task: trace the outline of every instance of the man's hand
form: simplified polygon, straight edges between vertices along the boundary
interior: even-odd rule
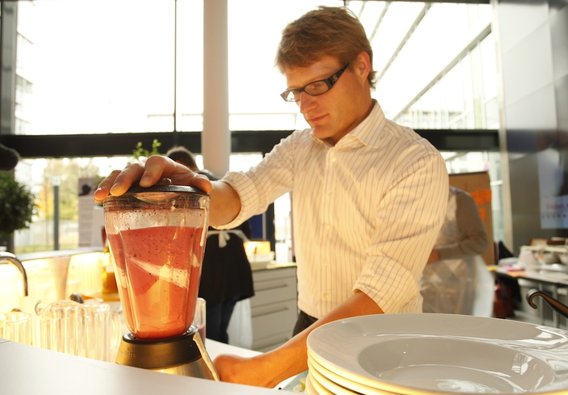
[[[253,357],[247,358],[231,355],[219,355],[214,361],[215,367],[221,381],[262,387],[273,388],[279,383],[276,378],[279,367],[273,365],[275,359],[269,356],[270,352]]]
[[[246,358],[230,355],[220,355],[215,359],[214,364],[221,380],[229,382],[274,388],[279,383],[288,378],[300,373],[308,368],[307,363],[307,347],[306,343],[308,335],[315,329],[323,324],[345,318],[362,315],[383,313],[382,309],[369,297],[358,289],[348,300],[276,349],[251,358]]]
[[[156,184],[167,177],[175,185],[184,185],[194,187],[208,193],[212,190],[211,182],[204,176],[192,171],[185,166],[175,162],[167,157],[158,155],[149,157],[144,165],[137,163],[130,164],[122,170],[114,170],[100,183],[94,195],[95,201],[102,202],[108,195],[119,196],[123,194],[133,185],[138,182],[141,187],[149,187]]]

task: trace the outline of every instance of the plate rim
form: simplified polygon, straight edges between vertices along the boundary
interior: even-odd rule
[[[401,313],[399,314],[377,314],[352,317],[331,322],[314,329],[309,335],[307,341],[308,356],[329,370],[336,372],[350,381],[362,382],[366,385],[377,389],[408,394],[423,395],[435,393],[442,394],[456,394],[454,392],[422,387],[415,387],[407,386],[400,382],[380,380],[363,369],[346,368],[323,355],[320,354],[321,348],[318,338],[326,335],[336,327],[351,323],[370,324],[378,328],[381,321],[402,319],[406,324],[407,321],[434,322],[439,325],[437,321],[452,320],[458,323],[484,321],[490,325],[499,325],[506,321],[503,325],[516,326],[532,331],[536,330],[538,334],[551,333],[564,340],[557,349],[568,352],[568,332],[559,328],[555,328],[519,321],[505,320],[489,317],[481,317],[452,314],[422,313]],[[515,347],[515,351],[526,353],[546,363],[551,369],[554,375],[553,380],[549,383],[540,388],[524,392],[541,395],[558,395],[566,393],[568,386],[568,375],[557,375],[561,368],[556,369],[545,359],[538,357],[538,349],[521,349]],[[463,340],[480,341],[510,349],[511,345],[498,334],[488,339],[466,335],[453,337]],[[427,335],[431,337],[440,337],[440,334],[433,334],[427,323],[426,328],[422,328],[416,335],[417,328],[413,328],[412,334],[403,334],[400,328],[395,332],[388,330],[379,335],[391,335],[392,340],[401,335],[405,337],[413,337],[420,335]],[[333,349],[345,359],[345,353],[352,352],[351,363],[361,351],[361,347],[355,347],[351,350],[345,350],[346,345],[335,341]],[[516,340],[506,339],[511,343],[535,339],[533,338],[527,339],[522,337]],[[379,341],[365,344],[362,340],[363,349]],[[509,392],[498,392],[499,395],[509,394]],[[372,339],[373,335],[367,338]],[[464,391],[459,394],[466,394]],[[388,323],[393,326],[392,322]]]

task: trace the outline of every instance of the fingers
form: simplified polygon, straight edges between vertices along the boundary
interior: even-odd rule
[[[199,174],[197,173],[193,173],[193,177],[188,181],[188,185],[190,185],[207,193],[210,193],[212,189],[212,184],[210,180],[204,175]]]
[[[152,185],[156,183],[161,183],[169,180],[170,184],[191,186],[208,193],[212,190],[212,186],[210,180],[205,176],[191,170],[186,166],[163,156],[151,156],[146,162],[145,170],[139,185],[145,187]]]
[[[166,157],[157,155],[153,155],[148,158],[143,169],[140,180],[139,185],[142,187],[149,187],[158,183],[159,183],[163,176],[169,176],[164,173],[171,173],[170,169],[175,168],[175,163]]]
[[[138,163],[131,163],[123,170],[114,170],[100,183],[94,194],[95,202],[102,202],[108,195],[119,196],[125,193],[140,177],[144,173],[144,168]]]
[[[115,170],[100,183],[94,195],[96,202],[102,202],[108,195],[119,196],[123,194],[133,185],[138,182],[141,187],[149,187],[159,183],[166,184],[185,185],[192,186],[208,193],[212,190],[212,185],[207,177],[194,172],[190,170],[185,166],[175,162],[168,158],[163,156],[156,155],[149,158],[144,165],[137,163],[129,164],[123,171]]]
[[[144,167],[138,163],[133,163],[128,165],[125,169],[121,171],[115,179],[109,191],[111,195],[115,196],[119,196],[123,194],[133,185],[139,180],[144,171]]]
[[[244,358],[233,355],[224,354],[226,355],[219,355],[214,361],[214,365],[221,381],[228,382],[239,382],[238,369],[234,368],[244,361]]]
[[[109,192],[115,180],[120,173],[120,170],[114,170],[104,179],[100,182],[97,188],[94,193],[94,198],[96,202],[102,202],[106,196],[108,196],[110,192]]]

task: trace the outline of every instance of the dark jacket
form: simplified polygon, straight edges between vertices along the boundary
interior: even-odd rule
[[[203,262],[199,292],[199,296],[205,299],[208,304],[217,304],[224,301],[233,300],[239,301],[254,296],[254,291],[251,267],[245,251],[243,239],[234,233],[227,232],[228,239],[224,247],[219,246],[219,234],[216,234],[214,229],[210,228],[211,234],[208,235]],[[234,229],[242,231],[248,239],[251,235],[250,223],[247,221]],[[215,178],[206,172],[199,172],[213,179]]]

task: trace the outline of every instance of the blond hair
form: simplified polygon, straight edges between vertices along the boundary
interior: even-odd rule
[[[372,64],[373,56],[371,45],[366,35],[364,28],[356,16],[347,7],[331,7],[321,6],[317,9],[310,11],[286,26],[283,32],[276,58],[276,64],[282,73],[287,67],[303,67],[308,66],[318,61],[325,56],[331,56],[337,58],[342,64],[346,64],[354,60],[359,53],[364,52],[368,53]],[[372,70],[368,77],[369,85],[374,89],[376,72]]]

